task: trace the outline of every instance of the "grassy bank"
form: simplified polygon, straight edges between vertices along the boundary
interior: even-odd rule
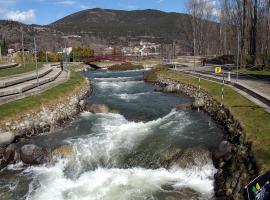
[[[236,119],[240,122],[246,133],[247,139],[248,141],[252,141],[252,149],[256,157],[259,166],[263,172],[264,172],[270,169],[270,114],[266,112],[263,108],[259,107],[255,104],[244,97],[231,88],[232,87],[225,86],[225,105],[232,113]],[[180,72],[162,71],[158,71],[158,75],[185,83],[193,85],[197,87],[198,85],[198,79]],[[221,99],[221,85],[210,81],[202,80],[201,83],[202,88],[209,92],[213,97],[220,101]]]
[[[240,73],[248,75],[259,78],[264,78],[262,79],[266,78],[270,78],[270,70],[265,70],[261,71],[255,70],[240,70]]]
[[[71,75],[69,80],[46,91],[42,93],[37,95],[31,96],[5,104],[0,106],[0,123],[5,121],[19,118],[19,116],[24,116],[29,113],[39,111],[42,105],[52,105],[59,101],[60,100],[66,98],[72,93],[78,89],[84,82],[85,80],[81,73],[72,71]]]
[[[4,77],[8,76],[15,75],[23,73],[27,73],[28,72],[33,71],[37,68],[36,67],[35,63],[28,63],[30,64],[26,64],[25,68],[23,65],[19,67],[10,68],[4,69],[0,69],[0,77]],[[38,67],[41,68],[43,65],[43,63],[38,63]]]

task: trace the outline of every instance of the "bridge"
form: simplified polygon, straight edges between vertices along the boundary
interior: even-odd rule
[[[114,61],[123,62],[130,61],[131,59],[131,57],[122,56],[110,55],[98,55],[96,56],[92,56],[88,58],[84,61],[84,64],[89,65],[93,68],[95,69],[99,69],[101,68],[96,65],[92,63],[95,63],[93,62],[108,61]]]

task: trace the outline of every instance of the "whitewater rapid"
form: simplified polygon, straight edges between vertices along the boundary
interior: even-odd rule
[[[95,120],[95,124],[90,131],[95,135],[89,135],[75,139],[67,140],[72,146],[75,153],[75,157],[67,159],[61,159],[53,166],[30,167],[24,172],[32,174],[33,178],[30,189],[26,199],[31,200],[46,200],[50,199],[61,200],[100,200],[155,199],[155,194],[160,191],[164,192],[163,185],[171,185],[175,190],[188,187],[200,193],[202,199],[208,199],[212,197],[213,193],[213,176],[216,171],[210,159],[207,165],[201,166],[195,166],[188,168],[182,168],[175,166],[168,170],[163,168],[153,169],[146,169],[141,167],[125,168],[119,168],[119,155],[127,154],[149,135],[155,134],[154,130],[171,129],[171,135],[176,134],[181,131],[184,127],[190,124],[189,120],[184,118],[184,113],[173,110],[166,116],[150,122],[129,122],[121,114],[93,114],[86,112],[82,114],[82,118],[89,120]]]

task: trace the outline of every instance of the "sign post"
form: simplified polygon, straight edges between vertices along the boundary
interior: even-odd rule
[[[215,73],[218,74],[222,73],[222,82],[221,97],[221,107],[223,107],[224,103],[224,90],[225,80],[224,73],[222,69],[222,67],[218,66],[216,67],[215,68]]]

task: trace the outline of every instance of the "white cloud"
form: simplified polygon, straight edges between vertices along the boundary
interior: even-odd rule
[[[25,23],[31,23],[35,22],[36,17],[35,12],[33,9],[31,9],[27,11],[21,11],[17,10],[15,11],[10,11],[6,13],[5,18],[6,19],[10,20],[17,21]]]
[[[56,2],[57,4],[66,5],[73,5],[77,3],[76,1],[68,0],[62,0],[64,1],[60,1]]]

